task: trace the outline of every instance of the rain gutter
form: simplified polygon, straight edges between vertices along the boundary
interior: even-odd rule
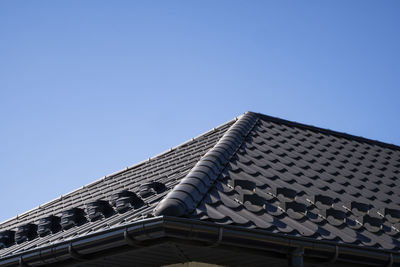
[[[400,252],[386,250],[332,242],[272,233],[261,230],[247,229],[242,227],[222,225],[183,218],[160,216],[134,222],[114,228],[73,239],[42,247],[19,252],[13,255],[0,258],[0,266],[33,266],[53,264],[72,263],[88,261],[116,252],[120,252],[124,250],[141,249],[165,242],[190,243],[198,246],[219,247],[226,249],[238,248],[251,252],[268,252],[286,254],[289,262],[289,266],[300,267],[309,260],[322,263],[335,262],[347,262],[372,266],[400,266]]]

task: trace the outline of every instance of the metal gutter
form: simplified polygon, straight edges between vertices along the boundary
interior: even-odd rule
[[[137,249],[144,249],[149,246],[169,241],[180,243],[190,242],[198,246],[221,247],[228,249],[240,248],[249,252],[269,252],[286,254],[291,266],[302,267],[304,262],[310,259],[323,263],[338,261],[362,264],[369,266],[400,266],[400,252],[338,243],[271,233],[261,230],[248,229],[236,226],[219,225],[214,223],[200,221],[183,218],[161,216],[134,222],[114,228],[39,248],[23,251],[14,255],[8,256],[0,259],[0,266],[24,266],[71,263],[91,260],[119,251]]]
[[[266,251],[283,252],[292,256],[298,255],[299,249],[304,250],[304,257],[310,257],[319,258],[324,262],[344,261],[363,264],[371,266],[400,266],[400,252],[381,249],[376,248],[362,247],[355,245],[338,243],[330,241],[317,240],[310,238],[290,236],[285,234],[271,233],[263,230],[249,229],[237,226],[225,225],[221,225],[182,218],[166,217],[166,234],[170,235],[169,229],[178,229],[188,233],[187,237],[194,238],[201,240],[200,236],[205,235],[213,235],[212,241],[221,245],[254,249]]]

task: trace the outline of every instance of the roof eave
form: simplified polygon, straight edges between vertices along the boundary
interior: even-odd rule
[[[25,251],[0,259],[0,266],[31,265],[51,264],[64,262],[92,260],[100,256],[104,257],[107,253],[113,253],[129,246],[133,248],[141,248],[156,244],[153,242],[164,242],[168,241],[181,242],[191,241],[198,245],[205,244],[227,248],[236,248],[261,251],[276,252],[290,256],[295,252],[301,251],[305,257],[327,262],[337,260],[375,266],[380,265],[392,266],[394,264],[400,264],[400,256],[399,252],[338,243],[271,233],[262,230],[248,229],[236,226],[226,225],[219,225],[215,223],[205,222],[183,218],[161,216],[145,219],[104,231],[67,241],[43,247]]]

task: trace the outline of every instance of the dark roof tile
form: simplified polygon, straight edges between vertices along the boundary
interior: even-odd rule
[[[155,206],[170,192],[208,150],[210,150],[235,121],[231,121],[186,143],[149,160],[145,161],[127,169],[103,178],[89,185],[83,187],[68,194],[12,219],[0,224],[0,245],[2,241],[7,247],[0,250],[0,262],[1,257],[22,251],[28,247],[32,248],[84,236],[89,233],[104,230],[121,224],[140,219],[152,213]],[[29,223],[39,226],[38,232],[44,236],[23,242],[17,245],[13,241],[7,241],[6,235],[1,233],[13,233],[21,226]],[[103,216],[90,223],[90,214],[85,213],[86,205],[99,199],[110,203],[116,212],[108,216]],[[63,226],[62,230],[48,231],[52,223],[42,221],[52,216],[60,219],[59,227]],[[210,153],[209,158],[214,172],[220,172],[222,167],[213,161]],[[144,197],[142,201],[141,194]]]
[[[383,168],[380,162],[381,153],[400,153],[392,147],[384,148],[355,140],[348,136],[338,137],[336,133],[328,134],[309,129],[284,125],[262,119],[253,129],[235,157],[231,160],[226,168],[231,170],[223,175],[230,177],[227,182],[240,196],[234,207],[242,205],[248,210],[247,218],[254,222],[254,214],[262,214],[264,210],[280,222],[276,229],[281,232],[313,236],[331,240],[340,240],[345,243],[358,244],[375,247],[383,246],[375,235],[389,235],[382,232],[383,219],[369,214],[372,207],[383,208],[392,199],[396,199],[400,194],[393,189],[376,183],[382,183],[382,178],[389,176],[396,179],[388,167]],[[394,227],[388,227],[390,235],[396,235]],[[308,205],[301,199],[309,200]],[[235,196],[225,195],[231,199]],[[379,226],[379,231],[373,227]],[[315,223],[320,226],[314,228]],[[301,222],[300,226],[295,222]],[[312,202],[316,205],[314,209]],[[274,200],[274,196],[279,199]],[[259,193],[254,194],[255,190]]]

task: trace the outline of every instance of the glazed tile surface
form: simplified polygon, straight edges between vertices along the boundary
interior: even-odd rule
[[[248,135],[240,148],[231,159],[210,191],[192,214],[193,218],[224,224],[234,224],[249,228],[258,228],[273,232],[358,245],[393,250],[400,250],[400,188],[396,185],[400,177],[400,150],[367,143],[343,137],[270,121],[262,116]]]

